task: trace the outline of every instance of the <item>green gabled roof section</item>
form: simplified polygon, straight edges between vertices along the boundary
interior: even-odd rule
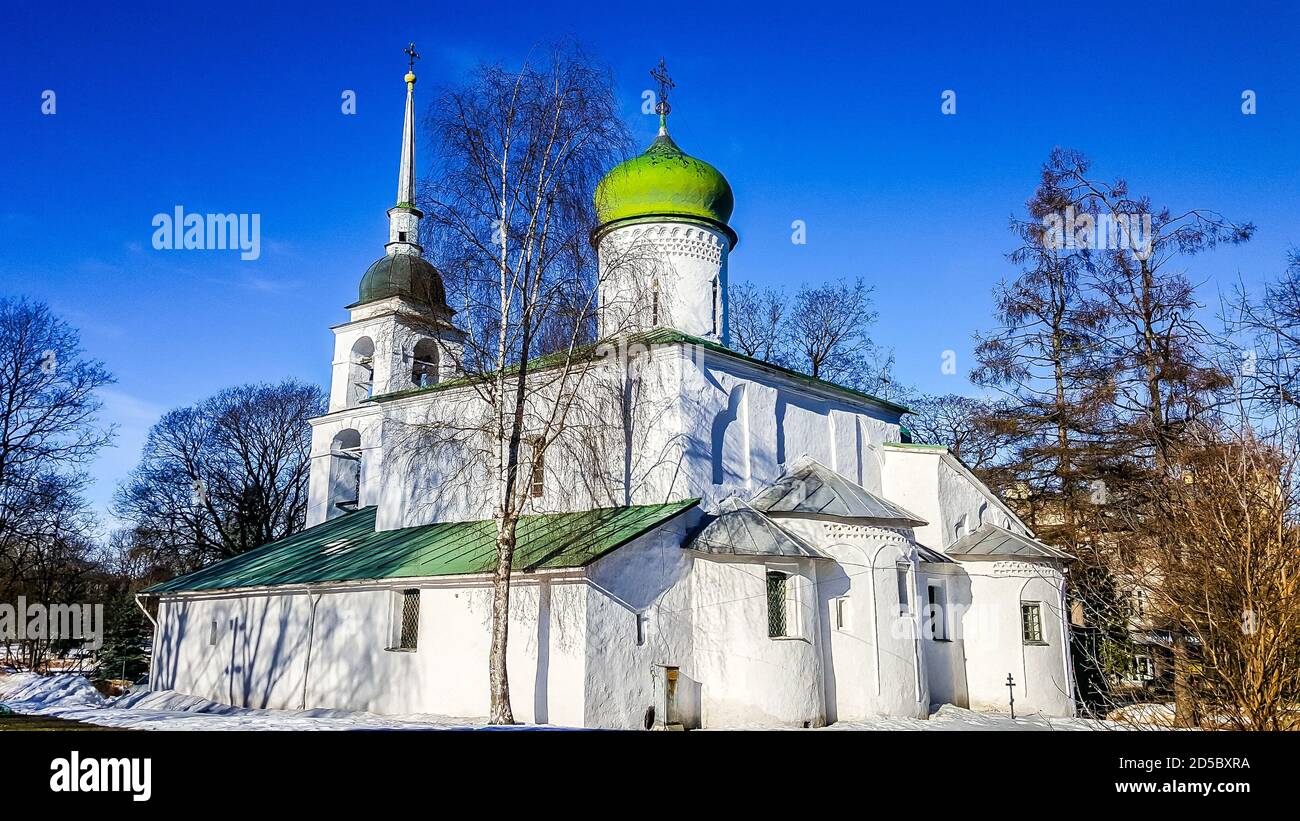
[[[143,593],[156,594],[476,574],[492,572],[495,561],[495,524],[493,520],[439,523],[387,531],[375,531],[375,507],[366,507],[216,564],[147,588]],[[518,571],[583,567],[699,504],[698,498],[664,504],[603,508],[571,513],[528,515],[519,520],[513,568]]]
[[[641,345],[668,345],[672,344],[693,345],[744,362],[781,373],[811,387],[838,392],[872,404],[900,415],[912,412],[907,407],[843,385],[807,375],[796,370],[743,354],[723,345],[673,329],[661,328],[620,339],[608,339],[582,346],[573,352],[573,361],[578,362],[595,358],[614,348]],[[364,401],[380,403],[465,386],[477,380],[492,378],[490,374],[455,378],[432,386],[404,390],[372,397]],[[530,359],[529,370],[540,371],[563,365],[567,358],[567,350]],[[507,369],[508,374],[519,371],[516,364]]]

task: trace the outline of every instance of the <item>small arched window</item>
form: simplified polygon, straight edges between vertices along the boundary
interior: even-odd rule
[[[374,378],[374,342],[368,337],[362,337],[355,342],[350,352],[348,382],[348,406],[354,406],[372,395]]]
[[[327,518],[354,511],[359,508],[362,459],[360,435],[355,429],[345,429],[337,434],[332,441],[330,451],[329,492]]]
[[[436,384],[438,377],[438,353],[436,340],[430,339],[421,339],[414,347],[411,379],[414,386],[419,387],[428,387]]]

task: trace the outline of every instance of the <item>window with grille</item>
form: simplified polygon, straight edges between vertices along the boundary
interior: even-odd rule
[[[768,571],[766,575],[767,604],[768,608],[768,637],[773,638],[785,637],[789,635],[787,613],[787,594],[789,575],[775,571]]]
[[[400,619],[400,631],[397,649],[406,650],[416,650],[418,643],[420,604],[420,590],[407,590],[402,592]]]
[[[1024,644],[1044,644],[1041,614],[1041,603],[1033,602],[1021,602],[1022,636]]]

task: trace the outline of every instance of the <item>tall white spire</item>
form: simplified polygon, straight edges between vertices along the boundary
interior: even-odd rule
[[[419,220],[424,215],[415,207],[416,191],[414,86],[416,82],[414,63],[419,57],[412,42],[405,51],[409,59],[408,71],[404,78],[407,88],[398,188],[396,205],[387,212],[390,224],[390,237],[385,249],[389,255],[402,254],[422,255],[422,248],[418,243]]]

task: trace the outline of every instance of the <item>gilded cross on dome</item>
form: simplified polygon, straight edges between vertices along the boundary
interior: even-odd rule
[[[675,88],[675,84],[667,72],[664,59],[660,59],[658,67],[650,72],[651,77],[657,81],[659,85],[658,101],[655,107],[656,113],[663,117],[670,113],[669,96],[669,90]]]

